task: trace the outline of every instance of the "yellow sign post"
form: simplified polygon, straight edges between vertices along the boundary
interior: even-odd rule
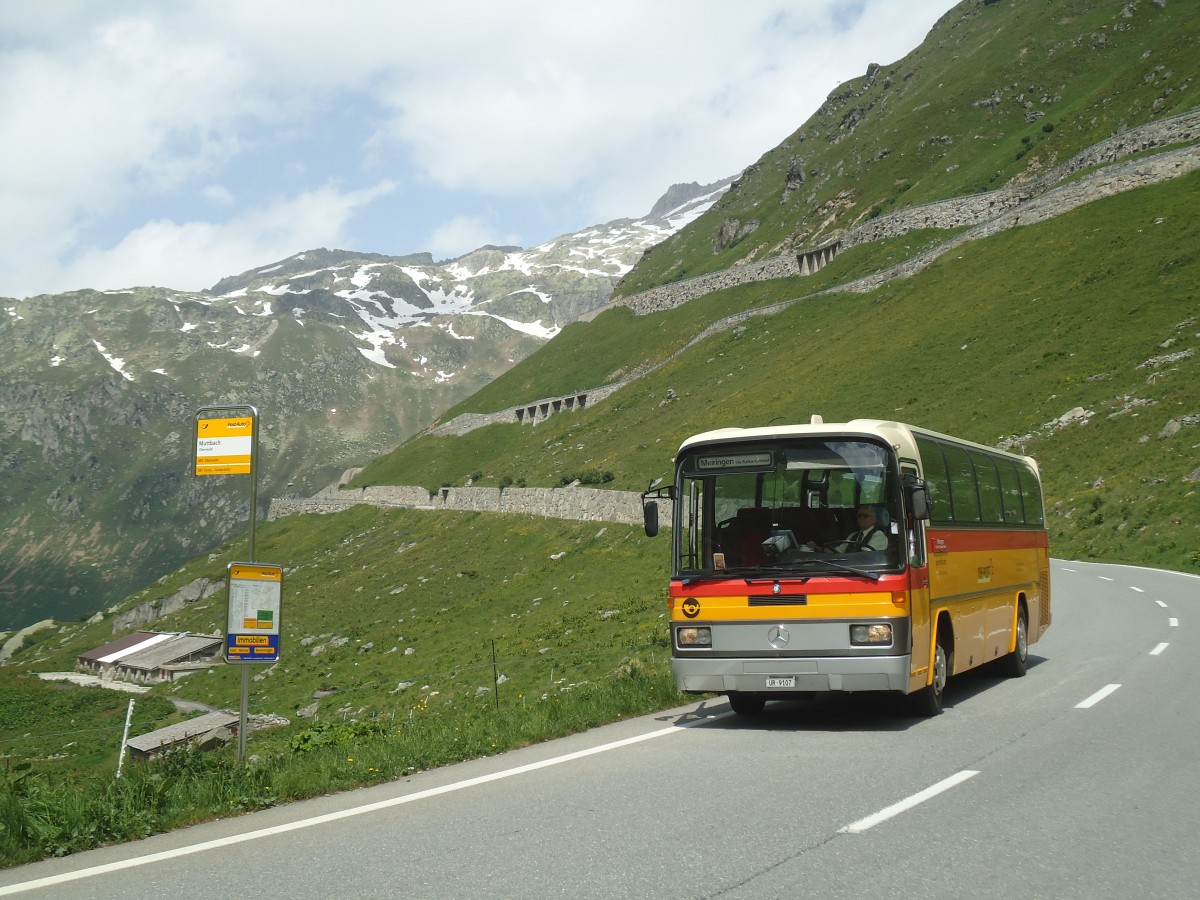
[[[257,506],[258,411],[252,404],[202,408],[194,415],[194,472],[196,476],[225,475],[250,475],[249,508],[249,562],[231,564],[227,576],[227,595],[229,599],[225,659],[227,663],[276,662],[279,658],[279,614],[281,591],[281,569],[277,566],[255,564],[255,529]],[[248,713],[249,687],[249,666],[242,666],[241,703],[238,733],[238,764],[244,760]]]

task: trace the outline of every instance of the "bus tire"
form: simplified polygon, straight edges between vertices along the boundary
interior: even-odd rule
[[[764,709],[766,700],[763,696],[738,692],[731,692],[727,695],[731,707],[736,714],[744,716],[752,716],[761,714]]]
[[[915,715],[926,718],[940,715],[943,710],[943,698],[945,687],[952,669],[953,650],[947,646],[948,640],[939,634],[935,649],[935,656],[933,666],[933,677],[931,683],[924,688],[909,695],[910,708]]]
[[[1013,651],[1000,659],[1001,671],[1010,677],[1021,677],[1026,674],[1028,658],[1028,627],[1027,623],[1028,615],[1026,609],[1023,604],[1018,604],[1016,627],[1016,646]]]

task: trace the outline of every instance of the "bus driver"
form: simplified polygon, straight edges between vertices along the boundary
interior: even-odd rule
[[[831,542],[818,546],[810,543],[810,548],[819,552],[853,552],[869,550],[886,550],[888,546],[888,538],[885,532],[877,526],[877,515],[873,506],[861,504],[856,511],[858,529],[847,536],[846,540],[839,542]]]

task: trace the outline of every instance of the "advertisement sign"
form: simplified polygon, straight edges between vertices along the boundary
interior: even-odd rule
[[[282,568],[276,565],[237,562],[228,564],[227,573],[228,606],[225,654],[226,663],[278,662],[280,647],[280,619],[282,588]]]

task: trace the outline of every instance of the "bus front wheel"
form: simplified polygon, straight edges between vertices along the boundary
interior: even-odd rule
[[[932,681],[928,686],[908,696],[913,714],[923,717],[932,717],[941,714],[943,707],[943,695],[952,665],[952,651],[947,647],[940,636],[935,648]]]
[[[728,697],[731,708],[739,715],[748,716],[761,714],[765,706],[765,697],[737,692],[729,692]]]

